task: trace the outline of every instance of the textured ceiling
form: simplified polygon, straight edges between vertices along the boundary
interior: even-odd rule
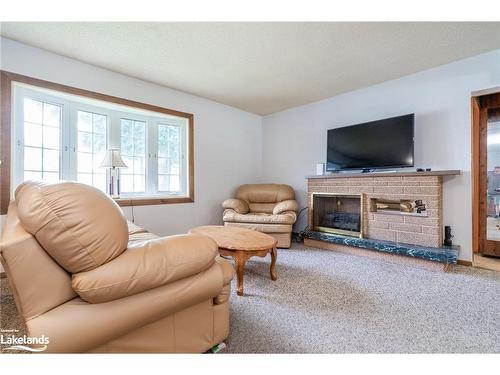
[[[258,23],[15,23],[3,23],[0,32],[5,37],[125,74],[204,97],[258,114],[268,114],[413,73],[494,49],[500,48],[500,23]]]

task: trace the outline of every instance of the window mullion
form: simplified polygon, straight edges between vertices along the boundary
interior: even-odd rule
[[[149,174],[148,172],[149,188],[149,193],[156,195],[158,192],[157,182],[158,170],[158,162],[157,139],[157,124],[153,119],[149,119],[148,124],[149,135],[148,136],[148,141],[149,149],[147,154],[148,158]]]
[[[69,103],[64,103],[63,110],[60,127],[61,125],[61,178],[64,180],[71,180],[70,171],[71,156],[70,137],[70,132],[71,124],[70,120],[71,116],[70,112],[71,108]]]

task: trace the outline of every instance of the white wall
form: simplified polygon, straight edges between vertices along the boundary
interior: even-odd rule
[[[315,174],[315,163],[326,161],[326,133],[328,129],[414,112],[416,116],[415,137],[415,167],[429,167],[435,169],[461,169],[463,175],[444,179],[444,224],[453,226],[455,244],[461,244],[460,259],[471,260],[471,183],[470,170],[471,160],[470,95],[472,91],[500,85],[500,50],[498,50],[408,76],[270,115],[263,118],[263,180],[290,184],[296,189],[301,206],[306,206],[307,183],[303,176]],[[307,225],[304,214],[303,219],[296,224],[296,229],[302,229]]]
[[[195,174],[195,203],[135,207],[134,211],[137,224],[161,235],[184,233],[194,226],[205,224],[222,224],[222,213],[221,202],[231,196],[237,186],[244,183],[259,182],[261,174],[261,117],[253,114],[202,98],[119,74],[39,49],[1,38],[1,69],[58,83],[169,108],[194,114]],[[130,219],[130,209],[125,207],[124,211]]]

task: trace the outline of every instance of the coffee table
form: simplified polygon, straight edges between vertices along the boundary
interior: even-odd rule
[[[239,227],[219,226],[200,226],[190,230],[189,233],[205,235],[210,237],[215,240],[219,248],[219,254],[223,256],[229,256],[233,258],[236,264],[237,284],[237,295],[243,295],[243,282],[245,262],[253,256],[265,257],[269,252],[271,256],[270,274],[273,281],[277,279],[275,268],[277,257],[277,240],[271,236],[254,230]]]

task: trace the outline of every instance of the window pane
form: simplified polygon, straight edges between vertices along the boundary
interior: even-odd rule
[[[42,102],[28,98],[24,98],[24,121],[27,122],[42,124],[43,120],[43,116],[42,111],[43,106]]]
[[[100,166],[104,158],[107,145],[107,116],[102,114],[85,111],[78,111],[77,136],[78,140],[77,169],[78,181],[91,185],[106,192],[106,170]]]
[[[42,180],[42,172],[36,172],[28,171],[24,171],[24,181],[29,180]]]
[[[103,151],[104,152],[96,153],[93,156],[93,169],[94,173],[105,173],[105,169],[107,168],[102,168],[101,165],[105,157],[105,152]]]
[[[78,132],[78,150],[83,152],[87,152],[91,153],[92,151],[92,133],[82,132]]]
[[[181,151],[181,127],[175,125],[163,124],[158,124],[158,191],[179,192],[181,191],[180,169]]]
[[[41,101],[28,98],[23,98],[23,115],[25,121],[23,125],[24,163],[24,169],[23,173],[25,179],[41,179],[51,181],[55,181],[59,180],[60,160],[60,123],[62,116],[62,107]]]
[[[159,175],[158,178],[158,190],[161,191],[165,192],[170,190],[169,187],[169,176],[167,175]]]
[[[161,174],[169,174],[168,160],[169,160],[168,158],[158,157],[158,173]]]
[[[54,105],[46,103],[44,103],[43,106],[43,124],[49,126],[59,127],[60,123],[61,107]]]
[[[144,141],[145,135],[145,123],[143,122],[137,122],[137,120],[134,124],[134,139],[139,141],[142,142]]]
[[[126,155],[129,156],[133,156],[134,152],[134,145],[132,136],[122,136],[121,141],[121,152],[122,156]]]
[[[88,112],[80,111],[78,111],[78,123],[77,127],[79,131],[85,131],[91,133],[92,131],[92,114]]]
[[[98,134],[94,134],[93,137],[93,152],[96,153],[104,153],[106,148],[106,140],[104,135]]]
[[[134,123],[132,120],[122,119],[121,120],[121,136],[124,137],[128,137],[132,138],[133,137],[133,133]]]
[[[94,114],[92,115],[93,123],[93,129],[94,133],[104,135],[106,134],[106,116],[98,114]]]
[[[146,148],[146,123],[142,121],[135,121],[128,119],[121,119],[121,153],[124,161],[128,168],[122,171],[123,180],[122,183],[122,192],[146,192],[145,180],[146,168],[145,162]]]
[[[106,174],[102,173],[104,174],[94,174],[94,176],[93,185],[104,192],[106,192]]]
[[[176,175],[170,175],[170,191],[177,192],[181,191],[180,190],[180,176]]]
[[[41,171],[42,169],[42,148],[24,147],[24,169],[26,170],[37,171]]]
[[[58,172],[59,170],[59,151],[57,150],[52,150],[44,149],[43,152],[43,168],[44,172],[47,171]]]
[[[158,156],[161,157],[167,157],[168,155],[168,127],[164,125],[159,125],[158,128]]]
[[[44,170],[43,175],[43,180],[50,182],[55,182],[59,181],[59,173],[57,172],[45,172]]]
[[[25,122],[24,125],[24,145],[29,146],[43,147],[42,146],[42,126],[40,125]]]
[[[77,177],[77,181],[81,183],[86,183],[84,184],[92,185],[92,174],[90,173],[78,173]]]
[[[126,175],[122,174],[120,178],[121,187],[121,191],[124,192],[133,192],[134,185],[133,184],[133,175]]]
[[[134,137],[134,141],[133,146],[135,156],[136,155],[144,155],[145,153],[145,140],[144,135],[143,133],[142,138]]]
[[[139,174],[144,174],[142,173],[144,170],[144,158],[142,157],[134,157],[134,161],[133,166],[134,174],[138,173]]]
[[[47,148],[55,149],[59,150],[59,128],[44,126],[43,127],[43,146]]]
[[[78,152],[77,161],[78,166],[77,166],[79,174],[81,172],[92,173],[93,165],[92,154],[88,153],[86,153]]]
[[[134,175],[134,191],[137,192],[144,192],[145,190],[145,176],[143,175]]]
[[[123,170],[122,174],[123,173],[128,174],[133,174],[133,157],[127,156],[122,156],[122,158],[127,167],[127,169]]]

